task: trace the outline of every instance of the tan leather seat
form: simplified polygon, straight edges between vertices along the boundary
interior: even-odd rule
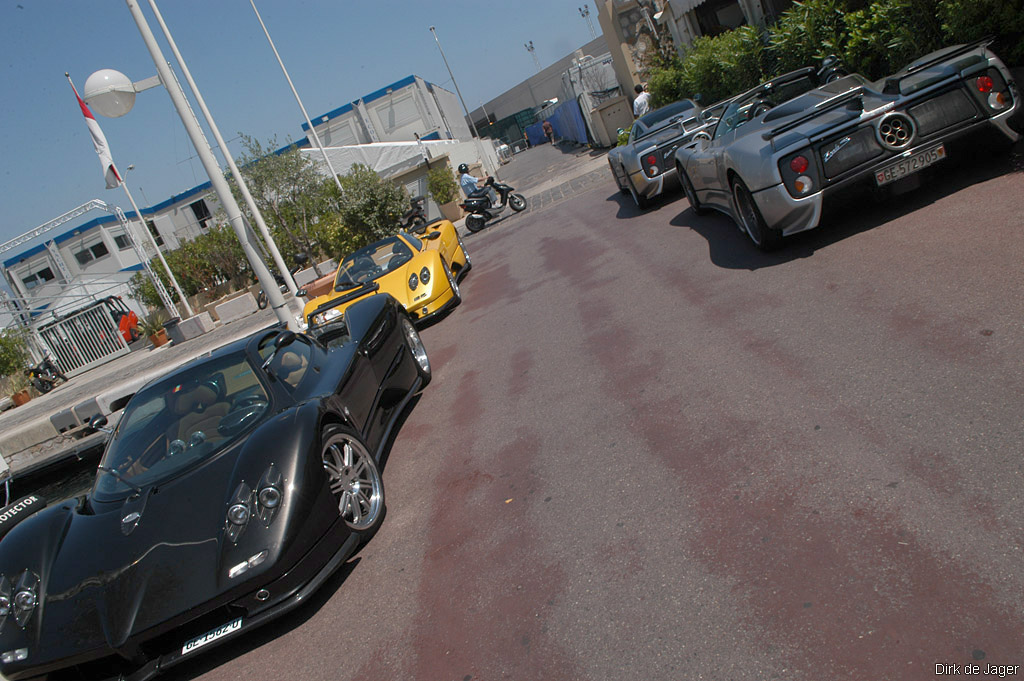
[[[169,440],[182,440],[187,447],[194,433],[201,431],[207,440],[220,437],[217,428],[221,420],[229,412],[229,404],[218,400],[217,392],[208,385],[200,384],[172,395],[170,400],[171,410],[179,419],[178,423],[170,428],[167,435]]]

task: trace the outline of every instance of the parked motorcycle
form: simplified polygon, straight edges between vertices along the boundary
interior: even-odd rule
[[[65,382],[69,379],[62,373],[53,360],[47,355],[41,362],[36,365],[25,370],[25,373],[36,390],[42,394],[46,393],[53,389],[59,382]]]
[[[483,228],[488,220],[493,219],[509,207],[516,213],[527,209],[527,201],[522,194],[514,193],[514,188],[509,185],[495,181],[493,177],[488,176],[485,182],[486,186],[495,190],[498,196],[498,201],[495,205],[491,199],[490,193],[483,189],[478,190],[465,199],[464,203],[460,204],[462,208],[468,212],[465,222],[467,229],[472,232],[476,232]]]
[[[415,233],[423,233],[423,228],[427,222],[427,218],[425,206],[425,196],[417,196],[410,199],[411,208],[405,212],[400,221],[400,226],[407,231]]]
[[[296,264],[289,272],[293,275],[305,266],[308,261],[308,257],[304,253],[300,253],[293,256]],[[265,309],[269,303],[269,299],[265,291],[261,288],[258,292],[257,297],[257,302],[259,309]],[[276,271],[272,271],[274,278],[282,292],[286,291],[286,283],[284,277]]]

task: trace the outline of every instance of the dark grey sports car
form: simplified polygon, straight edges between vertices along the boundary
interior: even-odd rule
[[[840,190],[865,182],[877,186],[889,185],[947,158],[948,144],[964,136],[989,131],[1011,143],[1021,136],[1008,123],[1020,106],[1020,93],[1003,63],[981,42],[942,49],[919,59],[888,78],[873,83],[855,74],[820,85],[812,67],[781,76],[733,99],[719,121],[710,140],[699,140],[676,151],[675,165],[688,200],[696,213],[710,207],[730,215],[760,249],[779,247],[783,236],[818,227],[825,203]]]
[[[145,386],[131,399],[110,439],[89,495],[51,506],[21,521],[0,542],[0,670],[7,679],[145,679],[216,643],[261,624],[303,602],[380,525],[386,510],[380,463],[391,430],[409,400],[430,381],[430,366],[423,346],[405,311],[389,296],[379,294],[346,309],[344,328],[327,344],[274,327],[221,348]]]

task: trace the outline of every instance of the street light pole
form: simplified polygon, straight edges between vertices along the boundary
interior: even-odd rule
[[[280,253],[267,225],[249,190],[245,180],[235,162],[180,52],[154,0],[149,0],[150,6],[200,108],[217,144],[220,148],[243,197],[263,237],[269,251],[290,293],[294,296],[298,290],[288,267]]]
[[[240,209],[197,121],[192,114],[185,97],[167,63],[141,9],[135,0],[126,0],[127,5],[157,69],[161,81],[164,85],[185,127],[191,141],[209,177],[213,188],[240,242],[247,259],[268,299],[279,321],[295,331],[297,326],[290,314],[276,282],[263,261],[259,253],[250,242]]]

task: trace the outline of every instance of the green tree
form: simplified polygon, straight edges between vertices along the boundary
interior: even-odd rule
[[[321,224],[322,218],[337,210],[338,192],[332,180],[324,178],[312,160],[302,154],[294,144],[278,154],[278,139],[272,137],[265,146],[254,138],[240,133],[244,149],[237,161],[256,204],[272,233],[285,239],[275,239],[286,260],[293,259],[294,253],[304,253],[315,264],[324,240]],[[244,212],[249,212],[232,180],[233,189]],[[250,222],[255,225],[253,218],[249,215]]]
[[[371,242],[381,239],[396,232],[398,224],[408,204],[408,198],[403,188],[383,179],[373,170],[365,165],[356,163],[347,174],[339,177],[345,193],[339,198],[339,211],[342,224],[352,230],[357,238],[364,238]]]

